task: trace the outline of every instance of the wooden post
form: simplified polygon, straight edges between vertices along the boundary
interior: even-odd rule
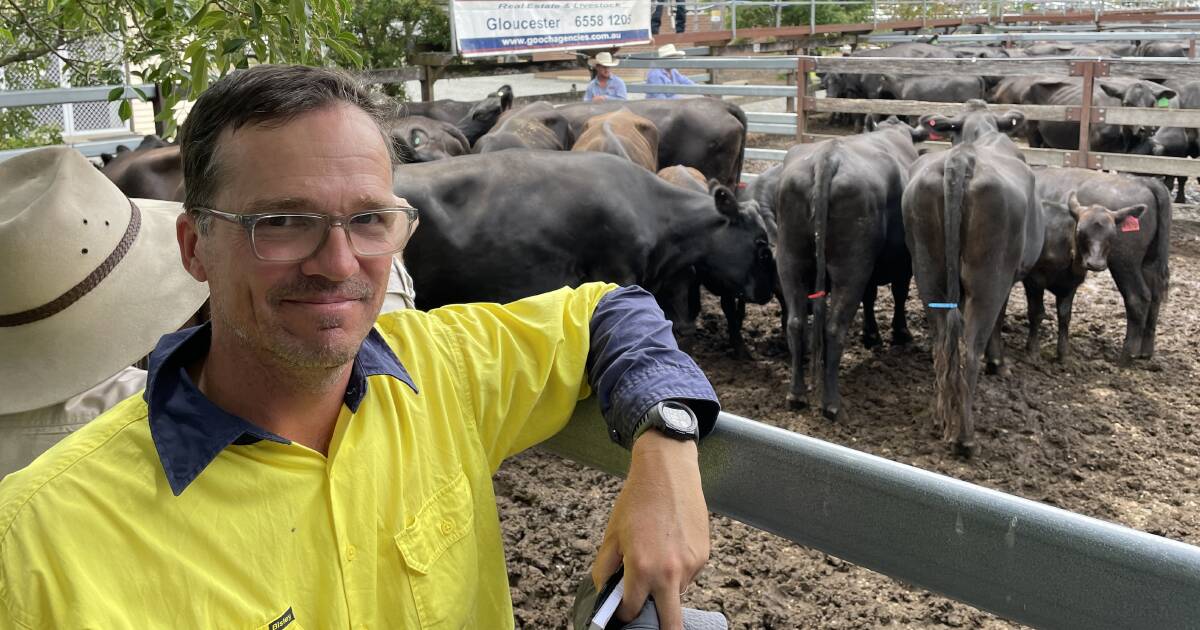
[[[1188,54],[1188,58],[1192,59],[1196,58],[1196,42],[1195,38],[1189,38]]]
[[[806,132],[806,118],[808,111],[808,95],[809,73],[814,67],[812,57],[802,56],[797,59],[797,79],[796,84],[797,88],[796,109],[796,142],[803,143]]]
[[[1093,95],[1095,71],[1097,61],[1088,61],[1077,62],[1083,80],[1082,85],[1082,102],[1080,110],[1079,131],[1079,145],[1075,165],[1081,168],[1091,168],[1090,159],[1090,124],[1093,112]]]

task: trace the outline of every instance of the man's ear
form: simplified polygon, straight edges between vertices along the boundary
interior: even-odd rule
[[[207,282],[207,272],[199,255],[200,243],[200,235],[197,228],[195,215],[185,211],[176,218],[176,225],[177,237],[183,266],[193,278],[200,282]]]

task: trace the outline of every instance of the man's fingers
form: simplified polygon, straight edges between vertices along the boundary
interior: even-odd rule
[[[666,588],[657,590],[653,594],[661,630],[682,630],[682,616],[680,598],[677,588]]]
[[[597,591],[602,590],[609,577],[616,572],[622,561],[622,556],[615,537],[606,537],[598,551],[592,569],[592,578]]]
[[[632,621],[641,611],[649,594],[648,585],[639,582],[636,575],[631,575],[628,567],[626,567],[623,599],[617,611],[617,618],[624,623]]]

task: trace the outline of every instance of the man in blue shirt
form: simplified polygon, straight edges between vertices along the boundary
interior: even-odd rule
[[[694,85],[693,81],[675,69],[663,68],[654,68],[647,73],[645,82],[649,85],[657,84],[670,85]],[[676,49],[673,44],[666,44],[658,49],[658,58],[677,58],[684,57],[685,53]],[[651,99],[670,99],[679,98],[681,94],[669,93],[647,93],[646,98]]]
[[[595,77],[588,83],[584,97],[584,101],[601,102],[607,100],[627,100],[627,93],[625,83],[618,77],[613,74],[610,69],[619,65],[609,52],[601,52],[590,62],[595,68]]]

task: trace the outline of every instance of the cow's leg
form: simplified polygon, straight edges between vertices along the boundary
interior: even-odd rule
[[[727,321],[729,340],[735,358],[742,359],[751,358],[743,338],[742,331],[745,314],[746,304],[745,299],[728,296],[721,296],[721,306]]]
[[[882,339],[878,327],[877,319],[875,315],[875,302],[878,288],[869,283],[862,295],[862,304],[863,308],[862,315],[863,320],[862,339],[862,343],[865,348],[873,348],[882,345]]]
[[[894,300],[892,327],[892,345],[904,345],[912,342],[913,338],[908,328],[906,303],[908,298],[911,281],[911,272],[902,279],[891,282],[891,292]]]
[[[856,277],[852,277],[841,283],[828,297],[830,310],[825,330],[825,358],[823,370],[823,389],[822,412],[827,419],[832,420],[844,419],[838,377],[846,337],[860,301],[857,296],[864,294],[864,289],[872,294],[876,291],[873,283],[869,282],[869,272]]]
[[[792,373],[791,388],[787,398],[787,403],[791,409],[799,410],[807,408],[807,389],[804,377],[804,360],[808,343],[808,323],[807,310],[803,303],[797,303],[796,294],[801,291],[789,291],[784,294],[791,298],[786,302],[788,315],[786,329],[791,358],[791,369]],[[804,299],[802,294],[799,298]]]
[[[1040,131],[1038,124],[1036,122],[1026,125],[1026,135],[1028,144],[1032,148],[1042,148],[1045,144],[1044,139]]]
[[[1028,313],[1029,331],[1025,350],[1028,359],[1037,362],[1038,356],[1040,327],[1045,310],[1044,303],[1044,287],[1027,280],[1023,283],[1028,306]]]
[[[1150,268],[1143,268],[1143,280],[1149,286],[1163,287],[1158,292],[1152,291],[1150,295],[1150,299],[1147,310],[1147,315],[1140,347],[1136,358],[1145,359],[1150,359],[1154,356],[1157,326],[1162,299],[1162,294],[1166,289],[1168,278],[1157,278],[1157,272]]]
[[[1008,292],[1004,290],[987,291],[988,287],[981,287],[982,291],[966,300],[964,312],[964,342],[966,353],[963,365],[965,385],[963,395],[961,420],[957,434],[954,438],[954,446],[957,453],[969,457],[977,453],[978,447],[974,436],[975,430],[973,412],[974,397],[978,381],[981,360],[985,353],[993,332],[1004,311]]]
[[[1110,266],[1111,273],[1124,302],[1126,314],[1126,335],[1118,362],[1119,366],[1128,366],[1141,350],[1150,308],[1151,296],[1150,290],[1142,274],[1140,269],[1126,269],[1122,266]]]
[[[1077,287],[1073,287],[1068,290],[1056,294],[1056,307],[1058,322],[1057,360],[1064,363],[1069,357],[1069,329],[1072,312],[1073,301]]]
[[[666,317],[672,324],[672,329],[681,350],[690,353],[694,345],[696,336],[696,319],[699,311],[691,308],[689,297],[693,291],[698,291],[698,284],[693,277],[684,276],[676,278],[665,284],[664,288],[655,294],[656,301],[663,310]]]
[[[1180,204],[1185,203],[1185,192],[1187,177],[1185,176],[1177,176],[1176,181],[1177,188],[1175,203]]]
[[[985,352],[986,368],[987,373],[1006,377],[1010,375],[1010,370],[1004,359],[1004,347],[1002,337],[1003,324],[1006,312],[1007,297],[997,316],[987,343]]]

